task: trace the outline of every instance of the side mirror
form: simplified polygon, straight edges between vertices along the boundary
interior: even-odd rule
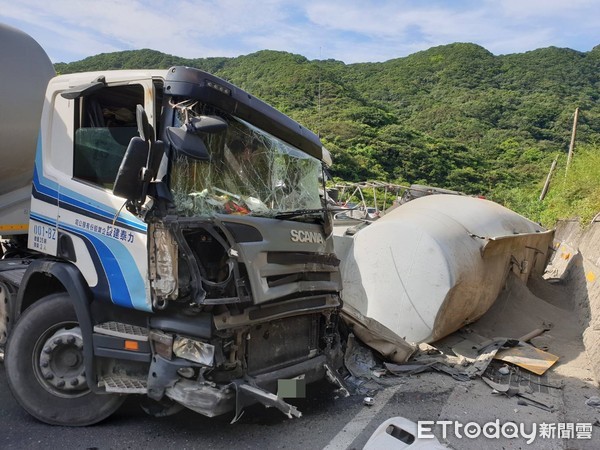
[[[138,104],[136,107],[136,118],[139,136],[132,138],[127,148],[118,171],[113,188],[113,194],[136,204],[140,204],[145,201],[148,186],[158,170],[159,164],[164,152],[162,141],[156,141],[154,137],[154,129],[150,124],[143,106]]]
[[[146,166],[148,157],[148,143],[138,136],[131,139],[127,148],[117,174],[113,188],[113,194],[134,202],[143,202],[145,197],[144,188],[145,181],[143,180],[142,173]]]
[[[200,116],[191,119],[190,124],[194,132],[209,133],[218,133],[227,129],[228,124],[225,120],[218,116]]]
[[[167,127],[166,132],[166,136],[169,143],[173,148],[176,151],[194,159],[201,160],[209,160],[210,156],[203,139],[198,135],[190,133],[185,128],[171,127]]]
[[[187,156],[199,160],[210,160],[210,155],[203,140],[197,133],[213,134],[221,132],[227,129],[228,124],[225,120],[218,116],[206,116],[202,115],[191,119],[180,128],[174,127],[167,127],[166,132],[167,140],[174,150]]]
[[[140,138],[146,142],[149,142],[149,149],[146,166],[149,171],[144,178],[150,178],[150,179],[156,175],[158,171],[160,163],[164,153],[164,146],[162,141],[156,141],[155,136],[154,129],[149,122],[146,112],[142,105],[138,104],[136,107],[136,120],[138,131]]]

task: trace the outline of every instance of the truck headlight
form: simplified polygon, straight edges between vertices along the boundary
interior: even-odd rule
[[[213,366],[214,360],[215,347],[213,345],[200,341],[188,338],[177,336],[174,341],[173,346],[173,353],[177,356],[181,358],[208,366]]]

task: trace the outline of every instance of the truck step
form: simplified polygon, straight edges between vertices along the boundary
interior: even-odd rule
[[[118,337],[125,339],[141,341],[148,341],[148,329],[142,327],[116,322],[112,321],[99,324],[94,326],[94,332],[100,334]]]
[[[147,387],[147,380],[145,379],[126,376],[111,375],[101,378],[98,384],[101,387],[105,387],[106,392],[126,394],[146,394],[148,390]]]

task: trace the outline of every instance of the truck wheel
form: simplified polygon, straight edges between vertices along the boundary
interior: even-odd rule
[[[26,310],[12,329],[6,346],[5,367],[8,383],[15,398],[27,412],[39,420],[52,425],[83,426],[94,424],[106,418],[118,409],[126,397],[110,394],[95,394],[89,388],[86,381],[83,358],[83,342],[76,315],[67,293],[59,293],[42,298]]]

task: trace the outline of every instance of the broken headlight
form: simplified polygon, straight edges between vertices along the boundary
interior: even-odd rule
[[[213,366],[214,360],[215,347],[213,345],[200,341],[189,338],[177,336],[174,341],[173,346],[173,353],[177,356],[181,358],[208,366]]]

